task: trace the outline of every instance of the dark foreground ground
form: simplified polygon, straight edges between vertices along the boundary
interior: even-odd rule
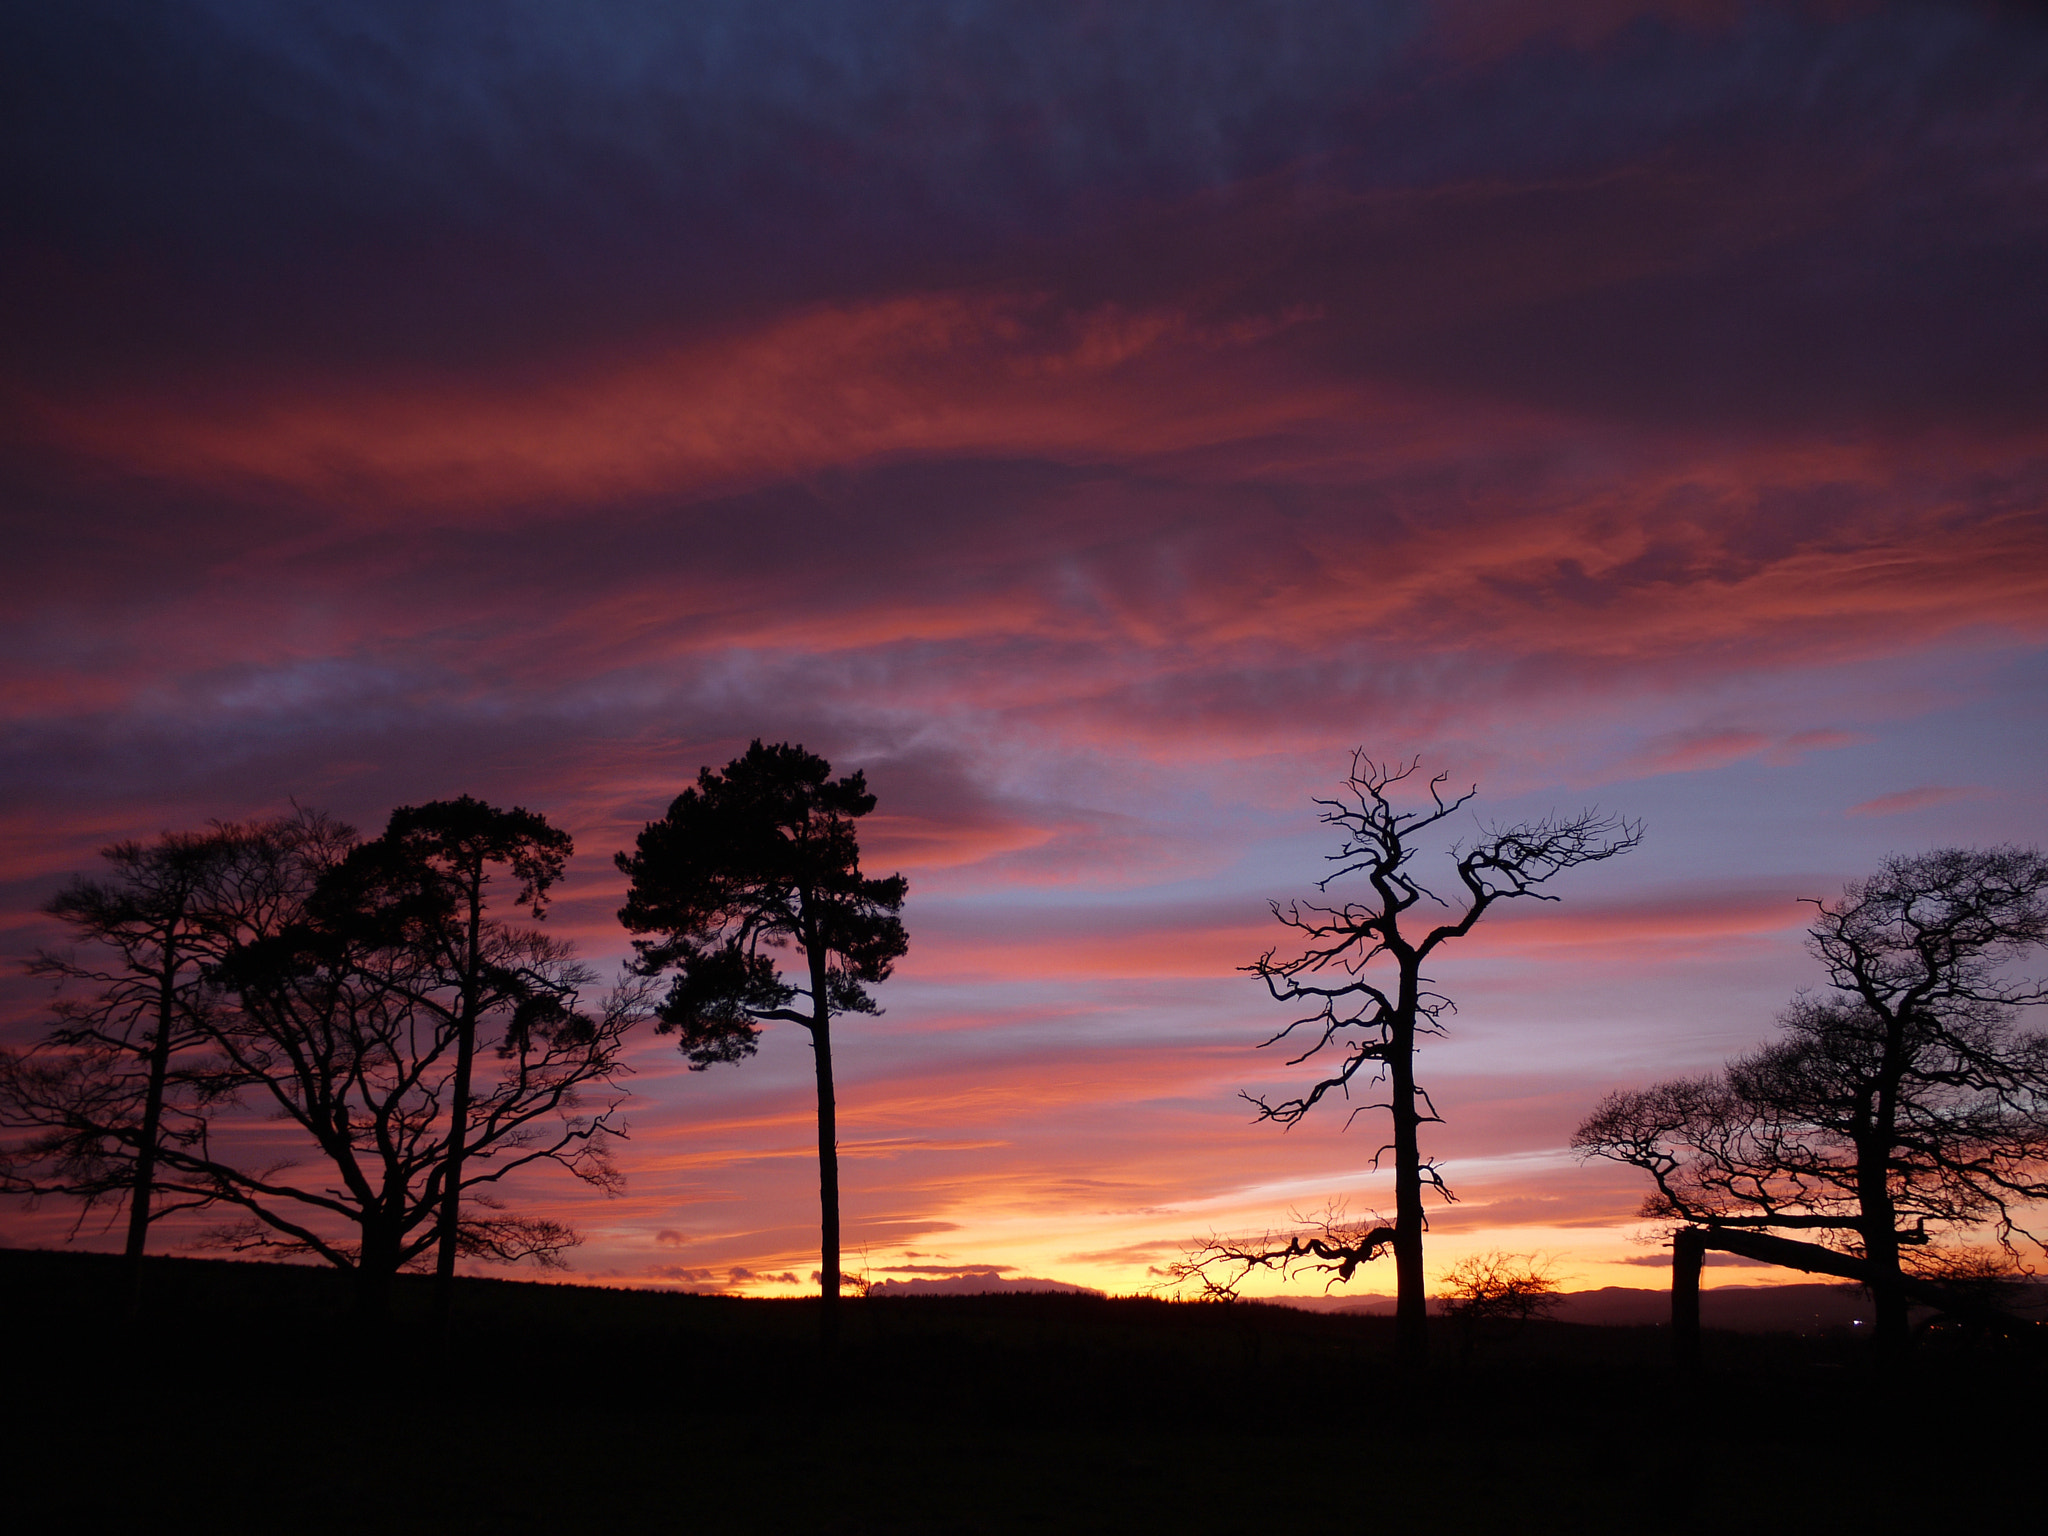
[[[451,1347],[424,1338],[425,1281],[405,1281],[394,1320],[367,1336],[350,1318],[341,1276],[305,1268],[183,1259],[152,1260],[148,1315],[139,1329],[122,1323],[118,1264],[98,1255],[0,1250],[8,1370],[4,1497],[13,1530],[368,1532],[1400,1532],[2019,1531],[2036,1529],[2043,1503],[2044,1360],[2039,1349],[1930,1338],[1902,1380],[1873,1377],[1856,1337],[1708,1334],[1706,1371],[1690,1382],[1671,1375],[1662,1330],[1549,1324],[1470,1344],[1445,1324],[1426,1380],[1404,1380],[1392,1365],[1390,1320],[1280,1309],[1070,1296],[927,1297],[848,1302],[835,1366],[820,1366],[814,1305],[465,1279]]]

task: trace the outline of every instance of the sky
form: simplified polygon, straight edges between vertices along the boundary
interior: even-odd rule
[[[605,968],[626,954],[613,856],[690,779],[761,739],[796,741],[870,780],[866,867],[909,877],[909,956],[836,1044],[849,1268],[898,1281],[978,1273],[1139,1292],[1193,1240],[1391,1207],[1375,1116],[1256,1125],[1240,1093],[1291,1095],[1311,1079],[1257,1045],[1286,1019],[1241,969],[1280,938],[1265,903],[1309,893],[1335,844],[1315,814],[1360,747],[1480,789],[1451,832],[1593,806],[1646,823],[1642,847],[1487,919],[1432,972],[1459,1010],[1418,1063],[1445,1121],[1425,1136],[1459,1202],[1431,1213],[1430,1273],[1482,1249],[1544,1255],[1569,1287],[1661,1284],[1628,1171],[1574,1160],[1569,1133],[1606,1091],[1712,1067],[1770,1034],[1775,1011],[1820,973],[1802,948],[1803,908],[1896,851],[2041,839],[2048,783],[2048,23],[2034,6],[1620,0],[1435,4],[487,3],[82,0],[6,7],[0,59],[0,494],[8,595],[0,614],[0,1039],[33,1040],[50,1001],[18,962],[59,935],[36,907],[111,840],[314,805],[374,833],[393,806],[466,793],[543,812],[577,842],[548,924]],[[694,1075],[651,1033],[633,1049],[622,1196],[535,1178],[520,1203],[578,1226],[575,1279],[785,1295],[817,1268],[813,1099],[803,1032],[780,1026],[750,1062]],[[0,1208],[0,1243],[62,1242],[70,1213]],[[1351,1289],[1391,1292],[1390,1259]]]

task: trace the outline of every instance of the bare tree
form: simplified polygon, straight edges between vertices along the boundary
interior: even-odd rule
[[[60,983],[52,1029],[29,1051],[0,1053],[0,1127],[28,1134],[0,1150],[0,1190],[37,1199],[58,1195],[79,1200],[81,1222],[103,1203],[125,1208],[130,1314],[139,1306],[148,1229],[156,1217],[207,1202],[205,1196],[182,1190],[164,1203],[157,1168],[164,1145],[191,1146],[202,1134],[206,1097],[190,1076],[204,1054],[213,1001],[205,983],[205,969],[273,917],[275,895],[243,877],[258,845],[304,845],[347,837],[347,829],[305,813],[259,825],[216,824],[202,833],[165,833],[154,842],[123,841],[101,851],[111,871],[103,880],[75,880],[44,905],[86,948],[37,953],[28,970]]]
[[[1430,892],[1412,867],[1424,833],[1448,819],[1476,795],[1476,788],[1445,798],[1446,773],[1428,781],[1428,803],[1410,811],[1397,808],[1389,793],[1419,771],[1420,762],[1379,763],[1359,751],[1339,797],[1319,801],[1322,822],[1339,830],[1336,869],[1316,884],[1322,892],[1341,882],[1362,894],[1340,904],[1273,902],[1271,911],[1300,947],[1283,959],[1276,945],[1246,969],[1261,978],[1276,1001],[1305,1009],[1263,1044],[1306,1044],[1287,1064],[1296,1065],[1334,1048],[1342,1059],[1298,1097],[1277,1102],[1246,1094],[1261,1119],[1292,1126],[1332,1093],[1348,1100],[1355,1082],[1386,1086],[1387,1098],[1350,1111],[1385,1110],[1391,1117],[1391,1138],[1375,1157],[1392,1153],[1396,1205],[1390,1237],[1365,1236],[1371,1255],[1390,1247],[1397,1268],[1397,1336],[1403,1358],[1419,1365],[1428,1352],[1423,1251],[1425,1187],[1451,1198],[1436,1164],[1422,1155],[1419,1129],[1440,1119],[1414,1072],[1419,1038],[1439,1034],[1451,1000],[1434,989],[1422,969],[1441,946],[1468,933],[1497,903],[1518,898],[1559,899],[1540,888],[1565,870],[1624,854],[1641,840],[1641,825],[1595,811],[1479,830],[1474,840],[1448,850],[1458,888],[1455,906]],[[1409,913],[1425,901],[1444,910],[1441,921],[1416,925]],[[1265,1263],[1240,1252],[1230,1256],[1244,1274]],[[1296,1239],[1343,1248],[1324,1234]]]
[[[1517,1255],[1495,1250],[1466,1256],[1456,1262],[1442,1275],[1442,1309],[1457,1325],[1467,1354],[1483,1331],[1519,1331],[1525,1324],[1553,1310],[1563,1301],[1552,1263],[1535,1255]]]
[[[2021,1011],[2048,999],[2048,985],[2011,976],[2011,964],[2048,942],[2048,862],[2037,851],[1952,849],[1887,860],[1874,877],[1848,885],[1839,901],[1815,901],[1808,947],[1828,973],[1829,992],[1799,995],[1780,1017],[1782,1036],[1713,1074],[1609,1095],[1574,1135],[1580,1151],[1640,1167],[1656,1185],[1643,1214],[1676,1225],[1675,1315],[1681,1328],[1700,1253],[1709,1246],[1866,1283],[1874,1296],[1877,1348],[1894,1355],[1906,1345],[1908,1301],[1954,1299],[1937,1284],[1957,1264],[1974,1275],[1983,1261],[1962,1245],[1986,1227],[2009,1254],[2042,1240],[2025,1227],[2028,1203],[2048,1199],[2048,1036],[2021,1027]]]

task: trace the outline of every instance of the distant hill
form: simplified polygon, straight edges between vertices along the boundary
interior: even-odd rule
[[[994,1273],[975,1272],[937,1277],[879,1280],[870,1285],[868,1295],[875,1297],[930,1295],[954,1296],[1029,1293],[1066,1293],[1103,1297],[1103,1291],[1062,1281],[1024,1277],[1003,1277]]]
[[[1701,1291],[1702,1326],[1738,1332],[1810,1334],[1871,1325],[1873,1312],[1865,1289],[1855,1284],[1799,1283],[1783,1285],[1722,1285]],[[1609,1287],[1562,1294],[1560,1305],[1547,1315],[1557,1321],[1598,1326],[1655,1326],[1669,1324],[1671,1302],[1668,1288]],[[1393,1296],[1375,1294],[1345,1297],[1269,1298],[1277,1303],[1312,1311],[1371,1316],[1390,1315],[1396,1306]],[[2034,1285],[2021,1302],[2023,1309],[2037,1313],[2048,1309],[2048,1286]],[[1442,1311],[1439,1303],[1431,1301],[1432,1314]]]

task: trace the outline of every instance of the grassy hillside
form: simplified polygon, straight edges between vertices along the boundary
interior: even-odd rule
[[[317,1269],[185,1259],[153,1260],[145,1325],[121,1324],[118,1266],[99,1255],[0,1251],[13,1371],[10,1486],[75,1529],[394,1531],[1140,1532],[1423,1525],[1432,1531],[1888,1530],[2022,1515],[2034,1497],[2030,1467],[2040,1444],[2039,1360],[1941,1347],[1896,1386],[1869,1379],[1855,1338],[1713,1335],[1702,1379],[1671,1378],[1659,1330],[1550,1324],[1471,1344],[1446,1327],[1428,1380],[1405,1382],[1392,1366],[1390,1320],[1283,1309],[1057,1296],[923,1297],[850,1302],[837,1361],[820,1363],[813,1306],[489,1280],[463,1281],[456,1338],[446,1355],[420,1336],[426,1284],[407,1279],[391,1322],[366,1334],[349,1316],[341,1277]]]

